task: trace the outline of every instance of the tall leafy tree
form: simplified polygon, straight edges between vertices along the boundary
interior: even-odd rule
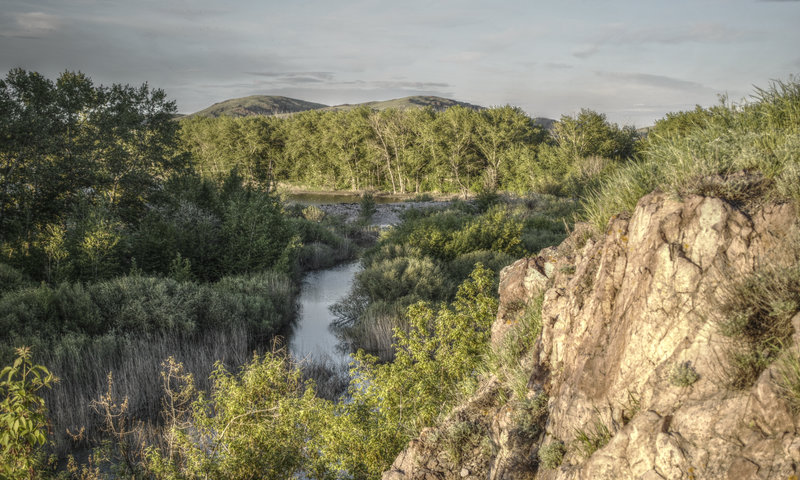
[[[484,187],[491,191],[497,190],[501,182],[500,175],[503,170],[502,162],[508,159],[507,152],[514,147],[542,141],[544,133],[541,128],[533,124],[533,120],[518,108],[507,106],[488,109],[480,112],[476,122],[474,145],[480,153],[485,163],[484,170]]]
[[[63,72],[55,82],[35,72],[13,69],[0,82],[0,170],[0,234],[4,240],[10,235],[30,239],[39,226],[53,221],[82,195],[101,197],[119,214],[129,220],[140,212],[149,196],[170,171],[181,166],[182,157],[175,147],[178,126],[172,119],[177,107],[162,90],[151,90],[146,84],[136,87],[125,85],[97,86],[83,73]]]
[[[447,163],[450,169],[451,180],[464,197],[470,192],[472,177],[476,174],[477,168],[473,151],[474,146],[475,112],[469,109],[460,106],[456,106],[448,109],[437,118],[441,138],[439,146],[443,152]]]

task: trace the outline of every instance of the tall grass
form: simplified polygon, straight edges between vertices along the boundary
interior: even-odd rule
[[[800,82],[793,78],[790,82],[775,82],[765,89],[757,89],[751,101],[740,104],[723,103],[700,115],[695,112],[674,115],[657,124],[641,150],[640,158],[621,167],[582,202],[586,218],[600,230],[604,229],[612,215],[632,211],[641,197],[656,189],[678,195],[695,194],[720,197],[735,203],[745,203],[763,196],[777,201],[788,200],[800,203],[800,92]],[[682,129],[669,128],[668,122],[680,121],[682,115],[690,119]]]
[[[90,439],[96,439],[100,420],[93,415],[90,404],[105,392],[108,372],[113,372],[115,397],[128,399],[129,412],[138,420],[153,422],[160,406],[161,382],[159,375],[162,361],[172,355],[202,382],[208,378],[215,362],[220,361],[231,367],[241,365],[253,350],[262,350],[293,319],[295,288],[287,274],[267,272],[226,277],[213,284],[199,284],[162,278],[133,275],[91,284],[65,283],[55,287],[41,286],[8,292],[0,298],[0,357],[10,355],[10,350],[19,345],[34,345],[34,361],[48,366],[62,381],[45,398],[54,424],[59,453],[64,453],[69,443],[67,429],[75,433],[84,425]]]
[[[103,420],[92,408],[92,403],[106,392],[109,372],[113,375],[113,395],[119,399],[127,399],[131,418],[152,425],[157,425],[163,391],[161,378],[162,362],[171,356],[184,365],[187,371],[197,379],[201,388],[207,389],[211,386],[209,378],[216,362],[221,362],[229,368],[244,364],[250,358],[252,339],[243,324],[227,330],[208,331],[190,336],[161,333],[139,336],[120,336],[109,334],[93,339],[68,336],[51,351],[41,352],[38,356],[40,363],[48,365],[61,382],[44,395],[52,424],[56,455],[64,455],[75,447],[75,442],[69,433],[76,434],[83,430],[83,446],[100,440]]]

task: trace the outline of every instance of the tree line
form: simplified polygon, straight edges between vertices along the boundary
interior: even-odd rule
[[[364,106],[345,111],[308,111],[285,117],[191,117],[181,121],[180,137],[196,168],[207,178],[223,178],[235,169],[248,182],[269,189],[279,182],[319,189],[375,190],[400,194],[431,192],[467,194],[501,190],[519,192],[533,191],[571,195],[579,192],[563,185],[580,181],[579,177],[597,174],[610,162],[617,162],[634,155],[638,134],[632,127],[620,127],[607,121],[604,115],[586,109],[573,117],[565,116],[548,132],[519,108],[508,106],[477,110],[456,106],[440,112],[429,108],[372,110]],[[588,165],[582,165],[586,159],[595,159]]]

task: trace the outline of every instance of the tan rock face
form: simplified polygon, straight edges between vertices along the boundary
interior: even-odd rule
[[[576,232],[560,247],[543,251],[538,258],[524,259],[506,268],[501,276],[501,305],[491,342],[496,346],[512,323],[518,303],[527,301],[544,291],[543,330],[538,346],[530,353],[531,388],[546,391],[549,398],[546,434],[521,446],[506,439],[508,432],[493,431],[495,457],[486,473],[492,478],[523,478],[537,474],[539,478],[577,479],[664,478],[790,478],[800,467],[800,423],[776,387],[777,366],[767,368],[750,390],[732,391],[724,383],[724,351],[730,340],[718,334],[716,305],[726,284],[764,264],[792,261],[782,246],[797,220],[797,213],[788,205],[770,205],[748,216],[720,199],[695,196],[680,201],[663,194],[652,194],[642,198],[630,219],[614,218],[602,238],[581,243],[582,232]],[[567,444],[567,453],[559,469],[534,471],[529,462],[518,469],[513,467],[514,456],[524,455],[557,439]],[[587,457],[575,443],[576,432],[590,432],[600,422],[613,434],[609,442]],[[700,379],[684,387],[669,379],[677,365],[687,365]],[[800,315],[795,320],[795,344],[800,340]],[[499,405],[487,415],[502,415]]]

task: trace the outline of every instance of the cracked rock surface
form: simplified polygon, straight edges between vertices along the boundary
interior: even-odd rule
[[[779,372],[775,363],[762,372],[753,386],[743,390],[732,390],[725,381],[725,349],[731,341],[718,332],[719,303],[727,285],[763,265],[785,265],[797,261],[786,249],[788,235],[795,229],[798,215],[789,204],[767,205],[746,213],[718,198],[691,196],[678,200],[666,194],[654,193],[642,198],[630,218],[616,217],[609,222],[605,234],[592,239],[580,225],[562,245],[543,250],[537,257],[519,260],[501,272],[499,313],[492,331],[492,344],[497,346],[514,321],[518,307],[508,308],[544,293],[541,338],[523,360],[530,370],[530,392],[544,391],[549,397],[547,421],[542,435],[522,442],[511,433],[513,426],[503,421],[502,395],[486,393],[503,388],[490,378],[472,401],[460,406],[461,413],[486,424],[492,447],[488,459],[470,467],[438,461],[436,469],[425,469],[437,449],[423,448],[424,438],[415,440],[383,478],[676,479],[680,478],[785,479],[800,474],[800,417],[792,411],[777,387]],[[609,429],[611,440],[589,456],[575,445],[576,432],[590,430],[598,421]],[[548,470],[537,465],[537,449],[558,439],[568,447],[560,467]],[[697,382],[678,387],[669,378],[676,365],[688,365],[697,375]],[[794,319],[793,348],[800,348],[800,313]]]

